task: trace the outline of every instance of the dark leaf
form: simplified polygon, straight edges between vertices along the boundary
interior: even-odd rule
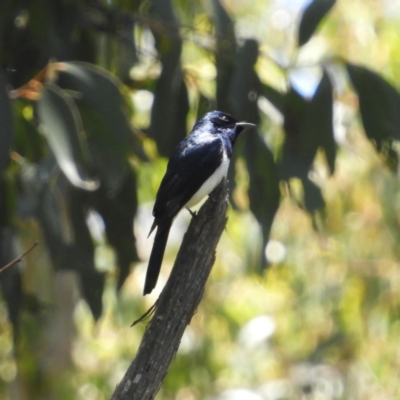
[[[319,147],[325,151],[326,157],[331,173],[334,172],[336,153],[336,147],[334,139],[333,126],[333,89],[328,74],[324,71],[323,76],[312,99],[309,101],[305,99],[292,88],[286,95],[284,105],[284,127],[286,135],[282,153],[282,158],[280,163],[282,178],[286,179],[297,177],[302,179],[307,177],[317,151]]]
[[[0,273],[0,286],[2,294],[7,306],[8,315],[9,319],[13,326],[14,330],[14,338],[16,337],[18,330],[18,317],[20,312],[22,300],[22,284],[20,270],[17,264]],[[19,255],[16,249],[15,244],[16,237],[14,233],[10,228],[4,227],[0,227],[0,268],[6,265]]]
[[[362,122],[367,136],[376,143],[377,149],[380,151],[384,142],[392,138],[400,141],[400,95],[398,91],[380,76],[364,67],[348,63],[346,66],[352,83],[359,99],[359,106]]]
[[[96,192],[89,195],[91,206],[97,210],[104,220],[107,238],[109,242],[113,247],[117,255],[119,270],[118,289],[121,287],[130,271],[131,263],[139,261],[139,259],[136,248],[136,241],[133,230],[134,217],[137,210],[137,206],[136,185],[137,187],[136,177],[133,171],[131,169],[122,185],[121,189],[116,196],[111,197],[105,190],[101,188]]]
[[[303,98],[295,89],[291,88],[285,97],[284,106],[284,128],[286,135],[282,151],[282,155],[279,167],[280,169],[281,178],[286,180],[293,177],[306,177],[308,173],[316,153],[317,145],[314,140],[310,143],[306,142],[307,133],[305,130],[305,122],[308,105],[308,101]]]
[[[254,40],[246,40],[239,50],[236,64],[231,73],[231,81],[229,87],[228,96],[225,91],[225,96],[233,115],[239,119],[258,124],[260,120],[257,103],[259,86],[259,82],[258,77],[255,72],[254,67],[258,57],[258,43]],[[229,190],[232,195],[234,191],[236,183],[234,177],[234,168],[236,160],[243,152],[243,146],[242,144],[243,138],[237,142],[228,175],[229,181]],[[235,205],[233,197],[230,202]]]
[[[69,239],[71,232],[71,226],[67,211],[68,206],[65,189],[58,181],[50,184],[44,180],[40,182],[40,174],[38,171],[36,175],[32,174],[24,179],[32,183],[26,182],[24,186],[35,185],[35,180],[39,180],[40,184],[36,189],[39,192],[36,194],[37,198],[36,216],[39,221],[53,265],[54,269],[74,269],[73,265],[70,261],[70,253],[68,247]]]
[[[3,74],[0,69],[0,175],[4,172],[8,165],[9,161],[9,155],[11,147],[13,135],[13,117],[11,105],[10,100],[8,96],[8,92],[6,88],[6,82]]]
[[[270,150],[257,132],[250,132],[246,138],[245,149],[245,157],[248,169],[250,181],[249,189],[250,209],[255,216],[258,222],[262,228],[263,236],[262,250],[261,255],[263,269],[267,266],[264,249],[269,239],[269,236],[274,217],[279,206],[280,198],[279,180],[277,167],[274,161],[273,156]]]
[[[58,82],[61,87],[76,92],[76,102],[81,110],[84,126],[87,131],[90,150],[96,164],[109,190],[117,191],[126,173],[126,161],[131,149],[139,154],[141,146],[136,136],[133,132],[124,109],[124,100],[119,89],[119,82],[110,74],[102,69],[86,63],[70,62],[66,63],[59,63],[59,70]]]
[[[308,42],[314,33],[321,21],[335,4],[336,0],[312,0],[307,6],[303,12],[300,23],[299,27],[298,38],[298,45],[301,46]]]
[[[284,103],[285,99],[283,94],[274,88],[268,85],[264,84],[262,84],[261,89],[261,94],[266,97],[269,102],[278,110],[282,113],[284,112]]]
[[[73,245],[78,254],[78,259],[85,260],[82,264],[82,269],[94,269],[94,247],[90,232],[86,220],[88,208],[84,200],[84,194],[77,190],[70,190],[69,196],[69,215],[74,234],[73,241]],[[79,268],[77,268],[78,272]]]
[[[325,203],[320,188],[307,178],[301,179],[303,187],[304,193],[304,205],[308,212],[312,213],[324,207]]]
[[[196,121],[200,118],[205,114],[210,111],[217,109],[215,102],[215,101],[205,96],[200,92],[199,95],[200,96],[198,104],[197,112],[197,116]]]
[[[333,173],[335,168],[336,150],[336,146],[334,138],[333,123],[333,88],[329,77],[326,71],[324,69],[322,79],[311,101],[307,106],[308,110],[305,123],[305,136],[302,142],[302,147],[304,152],[307,153],[307,151],[313,152],[315,147],[323,148],[325,153],[327,162],[331,173]],[[311,144],[312,149],[308,149]]]
[[[86,190],[94,190],[99,184],[90,179],[84,169],[86,163],[85,154],[80,136],[83,132],[82,123],[79,113],[71,97],[57,86],[51,83],[47,83],[43,88],[41,92],[41,96],[37,104],[38,115],[42,130],[54,154],[61,169],[72,184]]]
[[[159,53],[162,66],[162,71],[155,88],[153,106],[151,112],[151,123],[148,132],[151,137],[155,139],[159,152],[163,156],[170,156],[177,143],[186,136],[186,117],[189,109],[188,100],[188,95],[181,66],[180,59],[182,47],[182,40],[179,33],[179,25],[174,12],[173,6],[170,0],[153,0],[151,3],[151,10],[154,18],[160,22],[158,25],[153,25],[153,30],[156,40],[156,46]],[[166,26],[168,30],[167,35],[156,26]]]
[[[236,39],[234,29],[234,25],[230,17],[221,4],[219,0],[212,0],[213,12],[213,18],[215,22],[216,32],[216,44],[217,48],[215,54],[216,60],[215,60],[217,72],[216,83],[216,91],[217,109],[226,112],[232,112],[227,94],[229,91],[233,72],[236,62],[237,52]]]
[[[24,117],[24,109],[26,105],[25,101],[18,100],[14,100],[13,105],[14,123],[15,129],[14,148],[16,152],[24,157],[29,162],[39,162],[40,159],[43,158],[47,150],[47,146],[46,139],[39,132],[35,119],[28,119]]]
[[[80,277],[82,292],[84,298],[87,302],[94,318],[97,320],[101,317],[103,308],[102,302],[102,298],[105,284],[105,274],[94,269],[83,269],[80,273]]]
[[[128,146],[123,150],[117,140],[115,140],[109,129],[99,114],[94,109],[81,105],[80,108],[81,115],[85,129],[88,135],[87,139],[88,147],[92,159],[97,171],[101,177],[108,191],[116,193],[120,190],[123,180],[127,172],[127,154]]]
[[[129,21],[131,22],[125,24],[124,28],[120,30],[118,38],[118,57],[117,59],[118,63],[117,74],[123,82],[130,83],[131,81],[130,72],[133,66],[137,61],[136,46],[135,41],[134,30],[135,26],[133,21]]]
[[[259,90],[260,90],[260,83],[254,68],[255,64],[257,61],[259,52],[258,47],[258,41],[249,38],[240,48],[238,54],[236,67],[232,76],[232,80],[228,94],[232,110],[236,118],[258,124],[260,120],[257,103]]]
[[[52,185],[44,184],[40,193],[37,217],[41,226],[54,268],[58,270],[66,269],[75,271],[80,278],[82,293],[90,308],[95,319],[100,317],[102,309],[102,295],[104,287],[104,274],[96,270],[94,262],[94,248],[88,227],[86,223],[86,207],[83,198],[88,192],[79,191],[71,186],[65,179],[58,179]]]

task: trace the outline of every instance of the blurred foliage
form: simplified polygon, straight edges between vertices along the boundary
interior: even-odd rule
[[[258,131],[239,138],[229,172],[231,203],[228,226],[219,246],[217,261],[201,306],[186,332],[178,354],[157,398],[161,400],[226,399],[394,399],[400,396],[398,381],[400,317],[400,240],[398,159],[400,131],[399,59],[400,5],[389,1],[253,1],[183,1],[3,0],[0,5],[0,268],[38,240],[41,244],[25,257],[22,263],[0,274],[0,398],[5,400],[38,399],[107,400],[135,353],[145,327],[128,328],[153,302],[167,277],[189,216],[182,212],[172,230],[158,291],[145,299],[140,295],[152,240],[146,238],[151,222],[152,203],[171,151],[199,116],[211,109],[220,109],[258,125]]]

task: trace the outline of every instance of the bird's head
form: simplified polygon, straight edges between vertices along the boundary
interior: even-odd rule
[[[241,122],[236,119],[229,114],[224,112],[218,111],[213,111],[206,114],[197,122],[196,126],[207,126],[208,130],[211,129],[212,132],[218,134],[227,134],[233,143],[241,132],[248,128],[255,127],[255,125],[251,123],[245,122]]]

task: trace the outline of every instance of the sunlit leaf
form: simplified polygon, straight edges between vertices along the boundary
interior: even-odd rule
[[[71,91],[82,113],[83,124],[88,136],[89,147],[95,163],[109,190],[117,191],[126,173],[126,160],[130,150],[140,146],[132,130],[127,116],[124,109],[124,101],[119,88],[119,82],[108,72],[91,64],[75,62],[58,63],[59,74],[58,81],[60,86]]]
[[[54,154],[61,169],[72,184],[83,189],[90,190],[94,190],[98,185],[98,183],[90,179],[84,170],[85,160],[81,137],[79,136],[83,133],[82,122],[79,113],[71,97],[57,86],[51,83],[47,83],[43,88],[41,92],[41,96],[37,104],[37,110],[42,130]]]
[[[367,136],[376,143],[377,149],[381,150],[383,143],[391,138],[400,140],[400,95],[397,90],[379,75],[364,67],[348,63],[346,66],[352,83],[359,99],[359,106],[362,122]]]
[[[13,135],[13,122],[12,120],[13,116],[10,101],[6,87],[6,82],[3,74],[0,70],[0,144],[0,174],[7,168],[9,161],[9,155],[11,147]]]
[[[336,0],[312,0],[307,6],[304,10],[301,19],[299,27],[298,38],[298,45],[301,46],[308,42],[314,33],[321,21],[335,4]]]

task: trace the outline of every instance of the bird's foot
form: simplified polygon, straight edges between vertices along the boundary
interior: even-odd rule
[[[193,211],[188,208],[187,209],[189,213],[190,213],[192,217],[197,217],[197,212],[195,211]]]

